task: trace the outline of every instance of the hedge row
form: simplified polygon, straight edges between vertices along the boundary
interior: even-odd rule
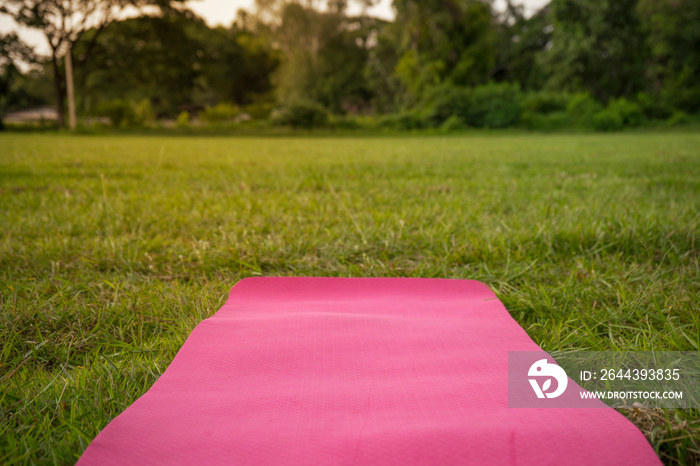
[[[406,130],[423,129],[436,129],[451,131],[469,128],[498,128],[519,127],[538,130],[553,130],[579,128],[600,131],[614,131],[662,121],[669,125],[676,125],[689,121],[688,115],[645,94],[638,94],[635,99],[614,99],[604,105],[585,93],[571,94],[544,92],[524,93],[515,85],[504,83],[492,83],[474,88],[444,85],[431,89],[415,107],[389,115],[358,117],[341,117],[332,115],[318,103],[304,101],[291,102],[273,110],[271,104],[257,104],[243,109],[225,103],[199,111],[199,119],[203,124],[215,125],[251,119],[264,120],[273,125],[307,129],[327,127]],[[118,100],[107,102],[97,109],[96,115],[107,117],[113,126],[137,126],[146,124],[154,118],[147,100],[135,105]],[[190,113],[183,112],[178,119],[178,126],[189,125]]]

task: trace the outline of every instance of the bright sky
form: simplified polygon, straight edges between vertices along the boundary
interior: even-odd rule
[[[254,0],[190,0],[188,4],[192,10],[202,17],[212,26],[217,25],[229,26],[235,18],[238,9],[253,10]],[[43,35],[38,31],[19,28],[10,18],[0,14],[0,33],[6,33],[18,29],[22,38],[31,45],[35,46],[40,53],[47,54],[49,50]],[[368,10],[368,14],[387,19],[393,19],[393,13],[391,7],[391,0],[380,0],[376,6]],[[519,3],[524,5],[528,14],[533,12],[545,5],[550,0],[517,0],[513,3]],[[505,4],[505,0],[495,0],[495,8],[502,8]],[[359,12],[358,8],[350,7],[350,14]]]
[[[250,11],[254,9],[255,0],[188,0],[188,6],[199,15],[205,18],[210,25],[218,25],[229,26],[235,17],[238,9],[244,9]],[[380,0],[379,4],[375,7],[367,11],[372,15],[390,20],[393,16],[391,9],[391,0]],[[351,4],[350,13],[357,13],[359,10],[354,2],[350,2]]]
[[[229,26],[235,17],[238,9],[242,8],[251,11],[254,5],[254,0],[190,0],[188,3],[191,9],[208,21],[210,25],[220,25]],[[376,6],[368,10],[369,14],[386,19],[393,19],[393,13],[391,7],[391,0],[380,0]],[[528,14],[533,12],[545,5],[550,0],[517,0],[513,3],[524,5]],[[502,8],[506,4],[505,0],[495,0],[496,8]],[[355,3],[351,2],[350,14],[360,11]]]

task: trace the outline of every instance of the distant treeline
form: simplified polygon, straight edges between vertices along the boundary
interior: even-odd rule
[[[397,129],[525,126],[529,128],[553,129],[575,125],[608,131],[659,119],[677,124],[700,113],[700,0],[555,0],[530,17],[511,4],[499,12],[486,0],[394,0],[395,20],[390,22],[366,16],[348,16],[345,1],[330,0],[324,5],[308,1],[259,0],[255,12],[240,12],[230,28],[211,28],[188,10],[177,10],[110,23],[104,30],[86,32],[73,47],[77,110],[83,121],[97,121],[119,126],[137,126],[170,119],[181,126],[193,124],[248,124],[252,121],[302,127],[331,125],[388,127]],[[5,91],[5,110],[55,103],[50,63],[39,60],[36,66],[16,77]]]

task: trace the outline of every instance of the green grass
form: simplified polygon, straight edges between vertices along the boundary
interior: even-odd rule
[[[161,375],[195,325],[221,307],[231,286],[244,277],[254,275],[399,276],[479,279],[491,286],[529,335],[546,350],[700,350],[700,215],[700,134],[667,132],[654,134],[578,135],[475,134],[458,137],[283,138],[131,137],[30,134],[0,135],[0,464],[73,463],[100,429],[144,392]],[[665,462],[687,464],[697,461],[700,447],[697,410],[645,414],[625,412],[631,418],[644,417],[644,431]]]

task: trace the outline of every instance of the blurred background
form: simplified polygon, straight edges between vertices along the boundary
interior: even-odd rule
[[[153,127],[264,127],[271,126],[416,129],[425,128],[459,129],[468,127],[552,129],[578,127],[605,131],[647,124],[673,125],[696,121],[700,110],[700,5],[697,0],[538,0],[521,1],[455,0],[362,0],[263,0],[182,2],[175,0],[3,0],[0,9],[0,114],[5,125]]]

